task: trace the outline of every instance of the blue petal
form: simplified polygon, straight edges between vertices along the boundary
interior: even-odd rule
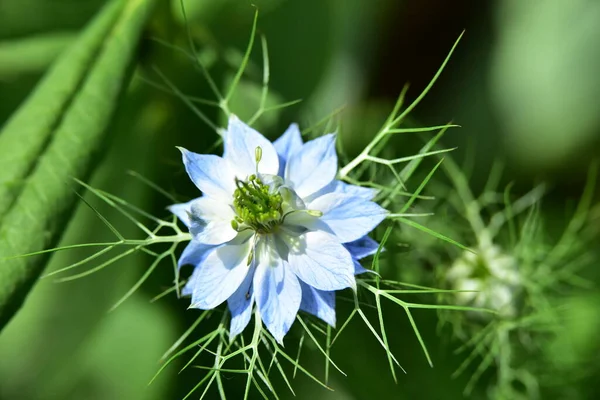
[[[323,214],[319,221],[325,222],[342,243],[351,242],[360,238],[367,234],[386,218],[387,211],[374,202],[369,201],[356,197],[338,193],[330,193],[317,198],[308,205],[309,209],[321,211]]]
[[[335,302],[335,292],[331,291],[321,291],[310,286],[303,282],[301,282],[302,298],[300,309],[311,314],[316,316],[324,321],[334,328],[336,323]]]
[[[252,306],[254,302],[254,293],[252,283],[255,271],[255,266],[252,266],[244,281],[232,296],[228,300],[228,305],[231,315],[230,329],[229,332],[230,340],[232,340],[245,329],[251,319],[252,311]]]
[[[298,152],[302,148],[303,142],[299,128],[297,124],[293,123],[288,128],[273,144],[279,156],[279,175],[284,176],[285,167],[287,160],[289,160],[292,155]]]
[[[296,153],[288,160],[285,170],[285,175],[286,179],[292,182],[294,190],[303,198],[307,197],[331,183],[334,179],[337,173],[337,156],[335,146],[336,137],[335,134],[329,134],[308,142]]]
[[[224,136],[224,158],[235,172],[236,176],[240,179],[245,180],[248,176],[257,172],[256,151],[257,147],[261,147],[262,157],[258,165],[258,172],[265,174],[277,175],[279,170],[279,161],[277,153],[271,142],[262,135],[238,119],[236,116],[232,115],[229,120],[228,130]]]
[[[352,257],[342,244],[332,235],[323,231],[309,231],[298,237],[288,237],[284,238],[289,249],[288,260],[291,269],[305,283],[318,289],[328,291],[339,290],[350,287],[355,289],[354,268]]]
[[[197,266],[201,264],[208,255],[216,246],[211,245],[207,245],[194,240],[191,240],[182,253],[178,261],[178,267],[180,268],[185,265],[190,265]]]
[[[374,271],[367,269],[366,269],[356,260],[354,260],[354,274],[357,275],[370,272],[374,272]]]
[[[186,170],[191,180],[205,195],[217,198],[231,200],[235,187],[235,177],[227,162],[220,157],[213,155],[206,155],[194,153],[180,147],[179,149],[182,153],[183,161]]]
[[[379,244],[374,240],[366,235],[361,238],[351,242],[343,244],[346,248],[351,254],[354,259],[359,260],[368,256],[375,254],[379,248]]]
[[[263,321],[269,331],[280,344],[283,344],[283,339],[293,324],[301,303],[302,293],[298,279],[295,274],[291,271],[284,261],[279,258],[278,260],[271,259],[266,262],[259,261],[253,283],[256,293],[256,301]]]
[[[191,222],[189,214],[191,211],[191,204],[196,200],[192,200],[185,203],[181,203],[168,206],[167,209],[176,216],[189,228]]]
[[[240,244],[229,244],[225,246],[218,247],[209,253],[198,270],[192,295],[192,303],[191,308],[208,309],[215,308],[229,298],[240,286],[245,279],[249,269],[247,262],[251,247],[251,240],[247,240]]]

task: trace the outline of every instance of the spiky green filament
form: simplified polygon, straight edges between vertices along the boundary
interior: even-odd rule
[[[237,188],[234,193],[234,199],[233,203],[235,211],[237,215],[232,222],[232,227],[237,230],[246,228],[250,228],[259,233],[270,233],[281,223],[282,217],[282,196],[278,193],[272,193],[270,187],[262,182],[256,175],[251,175],[247,181],[236,180],[236,184]]]

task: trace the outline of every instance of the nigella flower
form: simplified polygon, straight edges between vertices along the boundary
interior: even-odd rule
[[[465,251],[462,256],[455,260],[451,267],[445,272],[445,278],[452,288],[464,292],[457,293],[457,300],[459,304],[492,309],[498,312],[499,317],[510,318],[517,315],[517,299],[522,286],[522,279],[519,272],[517,259],[503,251],[499,246],[494,244],[489,239],[484,239],[480,245],[477,254]],[[471,313],[468,315],[478,319],[488,319],[492,314],[484,313]]]
[[[346,184],[335,179],[338,167],[334,133],[303,143],[298,127],[294,123],[274,144],[232,115],[224,138],[224,157],[197,154],[181,148],[186,171],[203,196],[186,203],[169,207],[189,228],[192,238],[179,260],[179,265],[192,264],[195,268],[182,293],[191,296],[191,308],[212,309],[227,301],[231,316],[230,334],[233,338],[247,326],[255,305],[267,329],[281,343],[300,309],[312,314],[335,326],[335,291],[347,288],[356,289],[355,274],[366,272],[356,261],[377,251],[378,244],[366,235],[386,217],[386,211],[372,201],[374,190]]]

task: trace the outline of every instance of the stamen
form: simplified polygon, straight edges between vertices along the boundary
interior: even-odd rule
[[[258,174],[258,170],[259,162],[261,161],[262,157],[262,148],[259,146],[258,145],[255,149],[255,153],[256,167],[255,172],[256,170],[256,174]]]
[[[277,192],[272,193],[269,185],[263,183],[261,179],[256,175],[251,175],[247,181],[236,179],[236,184],[237,188],[234,193],[234,199],[233,204],[237,215],[232,222],[232,227],[239,227],[243,225],[248,229],[252,229],[260,233],[270,233],[281,223],[282,207],[283,200],[281,194]],[[257,151],[257,158],[261,157],[261,151]]]
[[[255,157],[257,164],[261,161],[262,157],[262,148],[259,146],[258,145],[255,149]]]

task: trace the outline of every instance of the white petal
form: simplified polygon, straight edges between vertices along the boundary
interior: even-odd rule
[[[374,202],[368,201],[360,198],[339,193],[329,193],[316,199],[308,205],[308,209],[321,211],[324,215],[319,219],[326,223],[340,240],[343,243],[354,241],[366,235],[384,220],[387,214],[387,211]]]
[[[225,199],[229,201],[232,197],[235,189],[235,177],[233,171],[225,160],[220,157],[213,155],[207,155],[194,153],[180,147],[179,149],[182,153],[183,160],[185,168],[190,178],[194,183],[205,195],[216,198]]]
[[[281,194],[283,200],[283,204],[282,206],[284,214],[292,211],[301,210],[305,210],[306,206],[303,200],[297,195],[295,191],[288,187],[284,186],[279,189],[279,193]]]
[[[256,149],[260,146],[262,153],[262,158],[258,165],[258,173],[277,175],[279,168],[279,161],[277,153],[271,142],[262,135],[238,119],[236,116],[232,115],[229,120],[228,130],[224,136],[224,158],[235,172],[236,176],[240,179],[245,180],[250,175],[256,173]]]
[[[237,236],[238,232],[232,228],[231,222],[235,215],[234,211],[228,203],[207,197],[202,197],[192,202],[191,207],[190,220],[191,218],[190,232],[195,240],[202,243],[212,245],[216,245],[228,242]]]
[[[298,279],[272,247],[259,252],[258,263],[253,283],[257,305],[264,323],[269,331],[280,344],[293,323],[300,306],[302,294]],[[266,240],[261,246],[271,246]]]
[[[320,218],[310,214],[304,210],[294,212],[290,212],[286,217],[284,221],[284,228],[298,226],[310,229],[311,230],[324,230],[330,233],[333,233],[326,223],[320,221]]]
[[[208,309],[215,308],[229,298],[241,285],[249,271],[248,258],[253,240],[247,240],[240,244],[231,244],[217,248],[209,254],[201,265],[195,279],[195,286],[192,295],[192,303],[191,308]]]
[[[335,134],[328,134],[304,144],[300,151],[295,154],[288,160],[285,171],[286,180],[292,182],[294,189],[303,199],[318,191],[332,182],[337,174],[337,156],[335,146]]]
[[[185,203],[174,204],[167,207],[168,210],[175,215],[189,228],[191,223],[189,215],[191,211],[191,205],[195,199]]]
[[[289,249],[288,260],[290,267],[299,278],[306,283],[318,289],[328,291],[339,290],[350,287],[354,289],[356,285],[354,277],[354,265],[351,255],[333,235],[322,231],[314,231],[305,233],[298,237],[289,236],[283,237]]]

